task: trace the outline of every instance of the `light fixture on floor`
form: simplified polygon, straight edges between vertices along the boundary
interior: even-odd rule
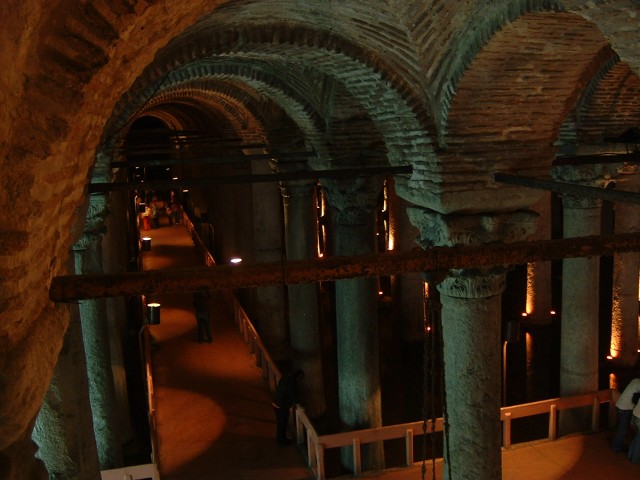
[[[156,325],[160,324],[160,309],[161,305],[158,303],[148,303],[147,306],[146,316],[147,320],[146,324],[152,325]]]
[[[143,237],[142,240],[142,251],[151,251],[151,240],[153,240],[149,237]]]

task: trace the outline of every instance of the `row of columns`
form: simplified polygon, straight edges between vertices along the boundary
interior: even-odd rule
[[[505,268],[452,270],[434,284],[440,293],[443,325],[446,403],[449,423],[445,447],[446,478],[492,479],[501,477],[500,456],[501,434],[499,411],[501,401],[500,364],[501,321],[501,294],[505,287]],[[95,478],[95,470],[122,466],[120,430],[116,412],[116,394],[112,375],[107,313],[104,300],[89,300],[79,305],[83,346],[79,345],[78,327],[68,329],[69,348],[63,350],[54,381],[33,434],[49,472],[65,471],[69,478]],[[374,428],[382,425],[378,341],[377,280],[370,277],[336,281],[339,412],[344,429]],[[597,390],[598,259],[566,259],[563,265],[563,300],[561,396]],[[444,216],[415,206],[407,210],[412,224],[419,228],[422,246],[454,245],[523,240],[534,232],[536,215],[530,212],[483,215]],[[334,255],[358,255],[375,252],[376,204],[382,190],[381,179],[358,179],[349,183],[332,180],[322,184],[333,211]],[[318,307],[317,285],[290,285],[289,290],[289,332],[294,366],[307,372],[303,389],[306,409],[312,418],[325,412]],[[292,182],[282,185],[286,251],[289,259],[311,258],[317,255],[315,183]],[[600,226],[599,203],[566,197],[564,201],[564,237],[598,234]],[[98,273],[102,272],[101,232],[91,232],[76,248],[77,273]],[[89,446],[94,442],[62,442],[77,453],[64,452],[47,435],[56,428],[87,436],[95,434],[95,454]],[[94,432],[89,432],[86,419],[67,420],[60,404],[79,405],[90,399]],[[56,379],[82,379],[82,365],[74,360],[80,351],[85,352],[89,399],[80,398],[82,389],[71,391]],[[384,468],[382,444],[373,444],[363,450],[362,461],[364,469]],[[94,195],[91,208],[98,225],[106,213],[105,199]],[[618,267],[619,279],[637,278],[637,263],[627,262]],[[637,349],[637,309],[635,320],[626,322],[625,337]],[[85,477],[72,472],[80,467],[67,458],[94,457],[98,459],[80,462],[88,472]],[[637,302],[637,290],[617,295],[620,304]],[[352,467],[351,449],[345,449],[341,458],[345,467]],[[586,181],[599,181],[600,175],[592,175]],[[556,171],[559,179],[568,173]],[[579,180],[586,180],[582,171]],[[636,228],[633,223],[624,227]]]
[[[506,268],[453,270],[436,283],[442,307],[441,316],[443,324],[446,404],[449,425],[445,446],[446,478],[470,477],[481,479],[501,478],[501,426],[499,410],[501,403],[501,349],[501,295],[505,288]],[[381,425],[381,420],[376,283],[368,278],[336,281],[336,307],[340,418],[345,429],[374,428]],[[560,393],[564,397],[598,390],[599,258],[578,258],[563,260]],[[420,242],[423,246],[468,245],[499,241],[513,242],[528,239],[537,229],[537,213],[521,212],[484,215],[443,216],[421,208],[409,207],[410,222],[420,229]],[[374,252],[376,199],[381,187],[367,179],[346,184],[336,181],[323,182],[323,187],[333,211],[335,255],[359,255]],[[628,254],[634,261],[616,260],[617,285],[630,284],[635,287],[614,291],[614,304],[624,304],[626,333],[621,334],[628,346],[625,355],[632,364],[637,360],[638,326],[637,314],[638,254]],[[563,234],[565,238],[600,234],[601,201],[563,195]],[[605,187],[620,167],[593,167],[578,170],[566,166],[553,171],[557,180]],[[561,434],[588,429],[590,417],[582,412],[567,412],[560,416]],[[294,255],[292,247],[299,234],[316,230],[312,224],[285,222],[288,255]],[[292,339],[302,330],[295,318],[303,319],[305,315],[296,311],[306,297],[294,294],[297,287],[290,288]],[[363,452],[363,468],[383,468],[382,446],[375,444]],[[636,216],[627,206],[617,206],[618,232],[637,228]],[[283,188],[285,199],[285,218],[291,212],[292,190]],[[342,460],[345,467],[351,467],[351,449],[344,449]],[[307,212],[300,217],[313,218],[313,202],[309,200]],[[314,256],[314,246],[309,245],[305,255]],[[548,264],[538,269],[551,273]],[[313,394],[307,400],[313,402]]]

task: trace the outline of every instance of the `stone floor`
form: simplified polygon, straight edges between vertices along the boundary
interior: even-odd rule
[[[275,442],[275,426],[268,388],[236,329],[232,319],[220,296],[214,297],[213,322],[213,343],[197,343],[196,325],[191,295],[175,294],[149,299],[161,303],[161,325],[150,326],[153,338],[152,356],[159,444],[159,468],[162,480],[300,480],[313,478],[301,452],[295,447],[278,447]],[[610,431],[596,434],[569,437],[553,442],[542,442],[519,445],[503,453],[503,480],[532,480],[625,479],[640,478],[640,465],[632,465],[623,454],[611,452],[608,446]],[[144,270],[199,265],[200,261],[183,226],[164,226],[160,228],[142,232],[153,239],[151,251],[142,253]],[[376,478],[397,480],[442,479],[441,463],[437,461],[434,478],[433,466],[429,462],[423,475],[421,466],[390,470],[382,474],[362,474],[361,478]]]

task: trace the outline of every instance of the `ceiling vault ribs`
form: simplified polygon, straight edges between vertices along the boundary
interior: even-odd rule
[[[53,302],[72,302],[84,299],[139,295],[155,295],[171,293],[182,293],[205,289],[220,290],[282,284],[298,284],[370,276],[382,276],[410,272],[434,272],[457,268],[524,264],[531,262],[606,255],[619,252],[640,250],[640,233],[621,234],[513,243],[509,244],[498,243],[472,246],[434,247],[406,252],[390,252],[383,254],[359,256],[283,261],[250,265],[224,265],[103,275],[71,275],[53,277],[48,295]]]

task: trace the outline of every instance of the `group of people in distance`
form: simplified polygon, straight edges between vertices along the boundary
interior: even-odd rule
[[[640,378],[634,378],[623,391],[616,403],[616,407],[618,419],[618,425],[611,447],[614,452],[626,452],[628,458],[633,464],[640,464],[640,401]],[[625,441],[631,424],[635,429],[635,434],[629,446],[625,447]]]

